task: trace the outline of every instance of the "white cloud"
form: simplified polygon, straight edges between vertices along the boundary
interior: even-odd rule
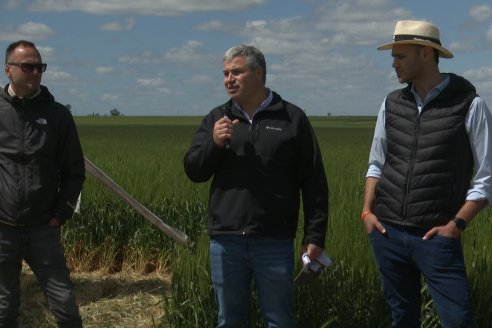
[[[371,46],[391,40],[395,23],[397,19],[410,17],[410,11],[394,6],[391,0],[377,0],[371,1],[353,0],[351,1],[339,1],[319,2],[319,6],[316,10],[317,19],[313,19],[312,16],[297,16],[276,20],[258,20],[248,21],[242,26],[236,27],[235,33],[250,39],[250,43],[256,45],[267,54],[287,54],[303,52],[307,49],[315,53],[327,51],[334,51],[339,52],[342,46],[348,47],[357,46]],[[222,30],[230,32],[235,30],[230,26],[223,26]]]
[[[470,52],[475,50],[475,45],[474,47],[472,38],[467,40],[463,40],[451,42],[447,48],[451,51],[455,53],[460,52]]]
[[[100,66],[102,67],[97,67],[96,69],[96,73],[99,74],[108,74],[112,72],[113,72],[113,68],[108,66]]]
[[[309,22],[306,22],[302,17],[290,17],[284,19],[265,21],[266,20],[247,21],[241,29],[244,36],[251,35],[274,38],[281,40],[297,40],[301,39],[312,38],[314,34],[310,27]]]
[[[168,88],[158,88],[157,90],[158,92],[166,95],[170,95],[172,94],[172,90]]]
[[[178,48],[173,48],[167,51],[164,55],[164,59],[170,62],[188,65],[203,65],[209,62],[216,62],[217,58],[204,54],[200,51],[203,46],[203,42],[193,40],[189,40]]]
[[[271,54],[288,55],[296,53],[305,52],[307,48],[311,51],[316,52],[325,46],[320,43],[322,37],[319,31],[313,30],[307,21],[299,17],[284,18],[286,19],[264,21],[264,20],[248,21],[238,28],[238,34],[246,38],[250,38],[249,43],[254,45],[261,49],[266,54]]]
[[[464,72],[463,76],[473,82],[476,87],[479,94],[488,104],[490,109],[490,104],[492,100],[492,67],[484,67],[486,66],[475,69],[471,69]]]
[[[198,26],[197,27],[198,30],[207,31],[221,30],[223,27],[224,26],[223,23],[217,20],[211,20],[213,21],[206,22]]]
[[[387,0],[364,1],[360,0],[351,1],[328,2],[323,5],[319,10],[321,16],[319,22],[316,23],[316,28],[323,32],[328,39],[331,35],[335,35],[337,42],[343,41],[349,45],[370,45],[391,40],[392,34],[396,21],[404,18],[408,18],[412,15],[409,10],[399,7],[395,7],[393,1]],[[338,35],[343,35],[343,37],[337,36]]]
[[[160,78],[152,79],[148,79],[141,78],[137,79],[137,84],[138,86],[147,87],[157,87],[162,85],[163,84],[163,80]]]
[[[13,9],[19,7],[22,3],[23,0],[4,0],[5,2],[5,7],[8,9]]]
[[[48,47],[36,45],[36,47],[40,53],[43,60],[43,61],[47,62],[45,61],[53,60],[56,56],[55,49]]]
[[[121,31],[128,31],[132,30],[135,26],[135,21],[133,18],[129,18],[123,22],[109,22],[101,26],[101,30],[106,31],[120,32]]]
[[[18,31],[18,32],[22,34],[29,35],[36,39],[44,38],[53,34],[53,30],[46,25],[41,23],[28,22],[19,26]]]
[[[330,43],[333,45],[337,45],[337,44],[341,45],[346,44],[348,43],[349,37],[347,34],[343,33],[336,33],[332,38]]]
[[[45,24],[32,22],[27,22],[27,23],[14,27],[10,25],[6,26],[0,26],[0,41],[14,41],[22,39],[33,40],[37,40],[44,39],[54,34],[53,30]]]
[[[250,20],[243,22],[226,22],[212,21],[202,24],[196,28],[207,31],[213,30],[240,37],[245,40],[239,43],[252,44],[260,48],[266,54],[283,54],[306,50],[308,45],[317,47],[318,39],[320,39],[310,24],[311,22],[301,17],[296,16],[275,20]],[[181,48],[189,47],[189,45],[185,45]],[[209,62],[213,63],[211,57]]]
[[[264,20],[257,20],[255,21],[250,21],[246,22],[246,28],[252,30],[262,30],[266,28],[267,22]]]
[[[316,40],[310,39],[281,40],[274,37],[266,37],[259,35],[251,39],[251,43],[258,47],[266,55],[276,54],[281,55],[286,55],[288,56],[297,54],[309,48],[311,52],[315,53],[322,50],[322,45],[317,42]],[[267,60],[268,63],[268,57]]]
[[[138,56],[133,57],[131,56],[122,56],[118,58],[118,62],[122,64],[133,65],[155,64],[159,64],[162,63],[162,59],[158,58],[157,57],[154,53],[147,51],[148,52],[143,52]]]
[[[492,44],[492,24],[488,29],[486,33],[486,40],[487,42]]]
[[[62,71],[57,67],[55,67],[49,68],[49,66],[45,73],[43,73],[43,78],[49,81],[58,82],[72,80],[73,78],[71,74],[67,72]]]
[[[96,14],[123,14],[127,13],[145,15],[153,15],[168,16],[200,11],[240,11],[255,6],[263,4],[266,0],[230,0],[226,1],[220,0],[142,0],[138,1],[130,0],[109,0],[105,1],[95,0],[33,0],[29,8],[34,11],[53,12],[80,11]]]
[[[481,67],[477,69],[471,69],[464,72],[463,75],[473,81],[492,81],[492,67]]]
[[[476,22],[478,23],[482,23],[488,19],[492,16],[492,11],[491,7],[487,4],[483,4],[483,5],[474,6],[470,8],[469,13],[470,17]]]

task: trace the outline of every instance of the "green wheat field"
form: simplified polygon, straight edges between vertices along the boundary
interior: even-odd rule
[[[214,327],[216,314],[213,291],[209,275],[208,238],[205,232],[206,212],[209,183],[195,184],[187,180],[182,167],[183,156],[200,122],[201,117],[75,117],[85,156],[105,172],[116,182],[166,223],[185,232],[194,243],[189,248],[176,244],[89,175],[82,194],[81,213],[68,222],[63,231],[67,257],[71,266],[83,271],[107,269],[112,273],[130,269],[142,272],[161,270],[172,274],[171,290],[167,293],[163,304],[165,315],[158,327]],[[309,117],[321,147],[330,190],[330,213],[326,249],[334,263],[312,284],[296,289],[295,313],[298,327],[390,327],[390,315],[384,301],[369,242],[359,218],[362,202],[364,178],[375,121],[374,117]],[[489,247],[492,234],[491,213],[489,209],[478,216],[462,237],[472,296],[475,319],[478,327],[491,327],[492,311],[488,308],[492,302],[492,254]],[[424,284],[422,291],[423,327],[440,327]],[[252,304],[251,327],[262,327],[261,317],[254,294]]]

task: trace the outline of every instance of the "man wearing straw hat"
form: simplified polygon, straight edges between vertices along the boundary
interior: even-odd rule
[[[393,65],[399,82],[408,84],[405,88],[393,91],[386,98],[381,107],[376,124],[366,177],[364,201],[361,217],[371,241],[374,255],[381,277],[386,300],[392,312],[393,327],[420,327],[421,295],[421,275],[423,275],[443,327],[474,327],[470,306],[470,299],[460,236],[476,215],[492,201],[491,179],[492,149],[491,137],[492,117],[485,103],[477,94],[474,86],[464,78],[450,73],[440,73],[438,66],[439,58],[452,58],[453,54],[441,45],[438,27],[423,21],[400,21],[396,24],[393,42],[380,46],[378,50],[392,49]]]

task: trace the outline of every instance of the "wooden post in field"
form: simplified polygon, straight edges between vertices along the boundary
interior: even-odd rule
[[[136,200],[101,170],[98,167],[85,157],[84,156],[85,164],[85,170],[124,201],[165,234],[177,242],[185,246],[190,245],[190,238],[183,232],[171,227],[163,222],[162,220]]]

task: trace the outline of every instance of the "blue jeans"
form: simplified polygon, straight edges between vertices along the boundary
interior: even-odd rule
[[[218,327],[249,327],[249,313],[252,279],[254,279],[263,318],[267,327],[271,328],[275,327],[288,328],[295,326],[293,314],[293,288],[294,244],[293,240],[278,240],[262,236],[222,236],[212,236],[210,244],[211,275],[215,290],[216,301],[219,307],[218,322]]]
[[[82,323],[74,296],[73,285],[70,278],[61,241],[61,228],[57,226],[15,227],[0,224],[0,327],[18,327],[18,311],[20,304],[20,277],[23,258],[27,263],[35,275],[47,299],[48,306],[54,315],[59,327],[82,327]]]
[[[385,296],[387,302],[392,311],[393,327],[411,327],[420,328],[421,304],[421,275],[423,275],[443,328],[459,327],[468,328],[475,327],[472,317],[466,271],[460,239],[450,238],[435,235],[429,240],[422,239],[427,230],[400,226],[383,223],[388,234],[384,235],[374,230],[370,235],[374,256],[380,273]]]

